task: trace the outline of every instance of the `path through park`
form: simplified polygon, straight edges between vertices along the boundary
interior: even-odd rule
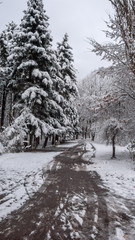
[[[0,222],[0,240],[70,240],[74,239],[81,240],[120,240],[124,239],[133,240],[135,239],[135,233],[134,218],[135,210],[134,201],[128,201],[124,199],[121,200],[125,202],[126,210],[120,205],[118,209],[118,203],[120,203],[120,197],[113,195],[105,185],[96,171],[90,170],[93,166],[94,158],[86,159],[83,157],[86,153],[85,146],[81,143],[64,151],[59,155],[55,157],[55,161],[51,170],[44,171],[44,175],[47,176],[45,182],[35,194],[27,200],[25,204],[19,209],[8,215],[4,220]]]

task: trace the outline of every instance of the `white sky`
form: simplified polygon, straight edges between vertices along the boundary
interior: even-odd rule
[[[101,61],[100,57],[97,56],[89,50],[90,46],[87,40],[88,37],[91,37],[102,43],[108,41],[102,31],[107,27],[104,21],[108,19],[108,14],[112,12],[112,7],[108,0],[43,0],[46,12],[49,17],[50,28],[54,41],[54,46],[56,42],[61,42],[64,34],[67,32],[69,36],[69,42],[73,50],[74,58],[75,62],[74,63],[75,67],[78,71],[78,79],[84,78],[87,75],[93,70],[99,67],[108,65],[108,63],[104,61]],[[27,5],[27,0],[0,0],[3,2],[0,6],[0,31],[4,29],[6,24],[14,20],[18,25],[23,15],[23,10],[25,10]]]

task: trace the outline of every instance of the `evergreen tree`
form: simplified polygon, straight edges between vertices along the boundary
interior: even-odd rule
[[[11,71],[11,68],[8,62],[8,58],[14,45],[14,35],[17,28],[17,25],[13,22],[12,22],[7,25],[5,30],[0,34],[0,66],[1,70],[0,79],[0,91],[1,107],[0,114],[1,116],[0,121],[0,125],[2,128],[5,124],[9,124],[10,107],[9,106],[8,113],[8,120],[7,122],[7,117],[6,117],[5,117],[6,113],[6,105],[11,105],[11,104],[7,102],[7,100],[11,94],[9,94],[9,83],[10,83],[9,79],[9,75]],[[5,118],[6,118],[6,122],[5,119]]]
[[[68,41],[68,34],[65,34],[63,39],[62,43],[58,43],[57,54],[58,52],[58,61],[60,65],[61,69],[62,78],[64,82],[65,88],[64,88],[62,93],[67,100],[70,99],[70,95],[75,96],[77,95],[76,78],[76,72],[73,65],[74,60],[73,59],[72,49],[69,44]]]
[[[69,122],[69,126],[68,131],[70,134],[73,133],[77,133],[79,132],[78,123],[78,116],[76,108],[74,102],[74,98],[78,95],[78,91],[76,81],[76,72],[73,65],[74,60],[73,59],[72,49],[69,44],[68,41],[68,34],[65,34],[63,39],[62,43],[58,43],[57,53],[59,65],[60,65],[60,70],[63,82],[63,87],[61,84],[60,92],[64,98],[64,100],[62,104],[62,106]]]
[[[20,115],[25,116],[26,130],[26,134],[29,133],[29,140],[31,146],[34,138],[38,141],[39,137],[43,134],[47,136],[48,134],[52,134],[65,131],[66,123],[66,119],[63,113],[63,111],[59,104],[59,96],[55,90],[55,81],[57,73],[55,52],[52,49],[52,38],[48,29],[49,24],[48,19],[44,10],[42,0],[28,0],[28,6],[26,11],[24,11],[24,16],[21,22],[20,29],[17,34],[16,37],[17,46],[13,50],[9,59],[12,63],[14,61],[12,76],[14,79],[12,82],[12,88],[14,92],[14,117],[22,120]],[[18,121],[14,121],[18,124]]]

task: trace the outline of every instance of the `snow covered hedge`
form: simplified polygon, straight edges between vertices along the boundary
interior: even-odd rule
[[[131,141],[128,145],[127,148],[129,151],[132,159],[135,160],[135,140]]]

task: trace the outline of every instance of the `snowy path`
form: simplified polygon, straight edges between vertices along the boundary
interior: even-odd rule
[[[81,143],[78,145],[70,148],[58,155],[58,153],[30,153],[33,157],[33,163],[26,167],[30,159],[25,152],[19,163],[19,158],[12,159],[12,155],[8,155],[12,160],[9,165],[9,158],[1,163],[1,169],[5,169],[5,172],[10,169],[11,178],[13,170],[14,190],[10,187],[10,181],[5,180],[6,184],[5,191],[10,200],[10,190],[12,199],[16,200],[17,190],[22,185],[25,190],[25,194],[21,194],[23,206],[9,215],[4,220],[0,222],[0,239],[5,240],[56,240],[76,240],[122,240],[126,239],[131,240],[135,240],[135,166],[132,161],[128,159],[128,155],[124,148],[118,147],[118,160],[111,160],[111,148],[100,144],[93,144],[96,148],[96,157],[91,159],[91,147],[89,143],[85,144]],[[21,166],[22,159],[26,161],[26,166]],[[29,194],[26,194],[26,189],[23,185],[26,185]],[[11,206],[15,205],[16,201],[12,201]],[[29,197],[24,204],[25,196]],[[55,159],[52,163],[52,157],[56,155]],[[33,181],[35,174],[37,181]],[[46,159],[41,155],[46,154]],[[3,175],[3,179],[8,177]],[[21,202],[20,197],[17,202]],[[10,213],[12,209],[9,205]],[[17,163],[18,167],[13,165]],[[89,150],[86,153],[85,149]],[[35,184],[38,185],[36,189]],[[4,206],[2,202],[1,206]],[[36,162],[37,155],[38,157]]]
[[[0,223],[0,229],[2,229],[0,233],[0,239],[5,240],[9,239],[12,240],[52,240],[50,239],[64,240],[81,239],[83,240],[104,239],[108,240],[108,218],[105,198],[107,191],[101,187],[102,184],[100,179],[96,172],[88,172],[83,170],[77,171],[75,170],[76,166],[80,166],[80,169],[86,165],[90,164],[90,162],[86,161],[81,158],[82,154],[85,153],[84,146],[77,146],[66,151],[55,157],[55,161],[50,171],[48,171],[48,175],[45,182],[34,196],[30,199],[17,211],[15,211]]]

